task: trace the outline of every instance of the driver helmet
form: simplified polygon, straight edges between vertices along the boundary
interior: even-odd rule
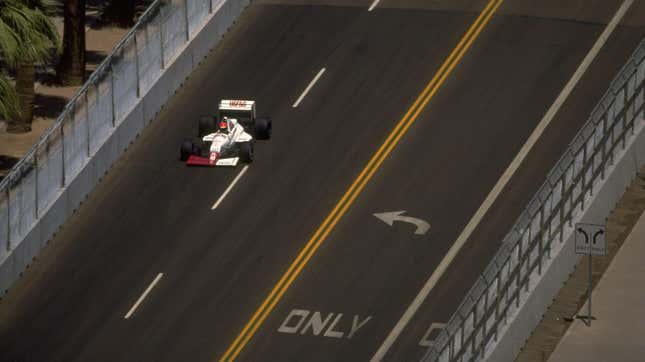
[[[228,133],[228,118],[226,117],[224,117],[220,123],[218,128],[220,132],[227,133]]]

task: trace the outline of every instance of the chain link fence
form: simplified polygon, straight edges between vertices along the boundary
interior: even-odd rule
[[[229,24],[249,1],[206,0],[156,0],[144,13],[133,28],[117,45],[68,104],[53,126],[44,133],[34,147],[23,157],[0,183],[0,265],[2,265],[36,224],[39,219],[53,204],[115,131],[126,117],[140,102],[143,96],[153,87],[164,71],[182,51],[188,42],[200,32],[213,12],[222,10],[222,23]],[[217,34],[206,34],[212,37],[219,36],[226,30],[226,26]],[[28,255],[36,255],[37,250],[25,250]],[[26,248],[36,249],[43,245],[33,245]],[[209,40],[208,45],[217,43]]]
[[[563,156],[551,171],[546,180],[505,238],[500,249],[471,289],[455,313],[424,356],[423,361],[465,361],[482,360],[498,338],[500,333],[532,290],[552,255],[552,251],[559,249],[573,229],[573,222],[583,212],[619,153],[625,149],[626,142],[634,135],[634,127],[639,128],[643,119],[643,82],[645,74],[645,41],[643,41],[612,83],[609,89],[596,107]]]

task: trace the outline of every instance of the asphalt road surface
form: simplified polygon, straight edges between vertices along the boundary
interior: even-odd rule
[[[255,0],[227,35],[222,45],[205,61],[147,130],[141,135],[0,304],[0,361],[215,361],[225,356],[244,361],[367,361],[372,358],[547,111],[623,1],[553,1],[506,0],[481,26],[477,35],[453,64],[426,104],[414,116],[404,117],[483,11],[498,1],[344,0]],[[501,240],[607,88],[609,82],[645,34],[645,7],[637,2],[616,29],[529,154],[383,359],[390,361],[412,361],[421,357],[432,336],[425,336],[432,323],[445,323],[499,246]],[[184,138],[196,135],[198,115],[214,113],[220,98],[256,99],[260,113],[273,116],[274,136],[270,141],[256,143],[256,160],[247,168],[190,169],[178,161],[178,146]],[[397,135],[399,120],[412,120],[407,130],[378,165],[368,169],[373,174],[335,214],[335,207],[391,133]],[[372,214],[405,210],[404,215],[429,222],[429,231],[417,236],[416,226],[399,220],[390,226]],[[309,257],[297,259],[300,252],[314,241],[318,244]],[[211,208],[236,178],[235,183],[215,210]],[[262,316],[243,332],[256,311]],[[283,288],[267,301],[277,284]],[[330,212],[338,220],[324,223]],[[293,280],[281,284],[284,273]],[[324,236],[315,232],[323,225]]]

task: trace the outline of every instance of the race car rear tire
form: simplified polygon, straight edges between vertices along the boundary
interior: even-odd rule
[[[184,141],[181,146],[180,153],[180,160],[183,161],[187,161],[190,156],[194,154],[195,144],[191,141]]]
[[[270,118],[257,118],[254,123],[254,131],[256,139],[270,139],[272,131],[272,122]]]
[[[250,142],[242,142],[238,144],[239,150],[239,154],[240,160],[244,163],[250,163],[252,162],[254,157],[254,153],[253,144]]]
[[[217,123],[215,117],[206,116],[202,116],[199,120],[198,129],[198,135],[200,138],[212,133],[216,131],[217,127]]]

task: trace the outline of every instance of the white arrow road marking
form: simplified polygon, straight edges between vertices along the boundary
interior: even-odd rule
[[[422,235],[426,233],[430,228],[430,224],[424,220],[407,216],[403,216],[401,215],[407,211],[404,210],[402,211],[395,211],[391,212],[377,213],[373,214],[373,215],[387,224],[387,225],[392,226],[395,221],[405,222],[413,224],[417,226],[415,233],[417,235]]]
[[[233,188],[235,185],[244,174],[248,168],[248,165],[245,165],[238,175],[235,178],[232,182],[227,188],[224,192],[213,205],[210,210],[215,210]]]
[[[529,152],[537,142],[564,102],[604,45],[609,37],[634,1],[630,0],[625,0],[619,8],[610,22],[606,27],[566,85],[532,133],[501,177],[456,240],[435,270],[406,310],[372,358],[371,362],[381,361],[404,329],[408,324],[428,295],[465,243],[521,164]]]
[[[314,85],[316,83],[326,70],[326,68],[322,68],[314,78],[309,84],[297,100],[291,107],[296,108],[308,93]]]
[[[129,319],[130,317],[136,310],[141,303],[162,277],[164,273],[159,273],[140,297],[127,313],[124,317],[124,319]]]
[[[369,8],[368,11],[372,11],[378,4],[381,1],[379,0],[374,0],[374,1]]]

